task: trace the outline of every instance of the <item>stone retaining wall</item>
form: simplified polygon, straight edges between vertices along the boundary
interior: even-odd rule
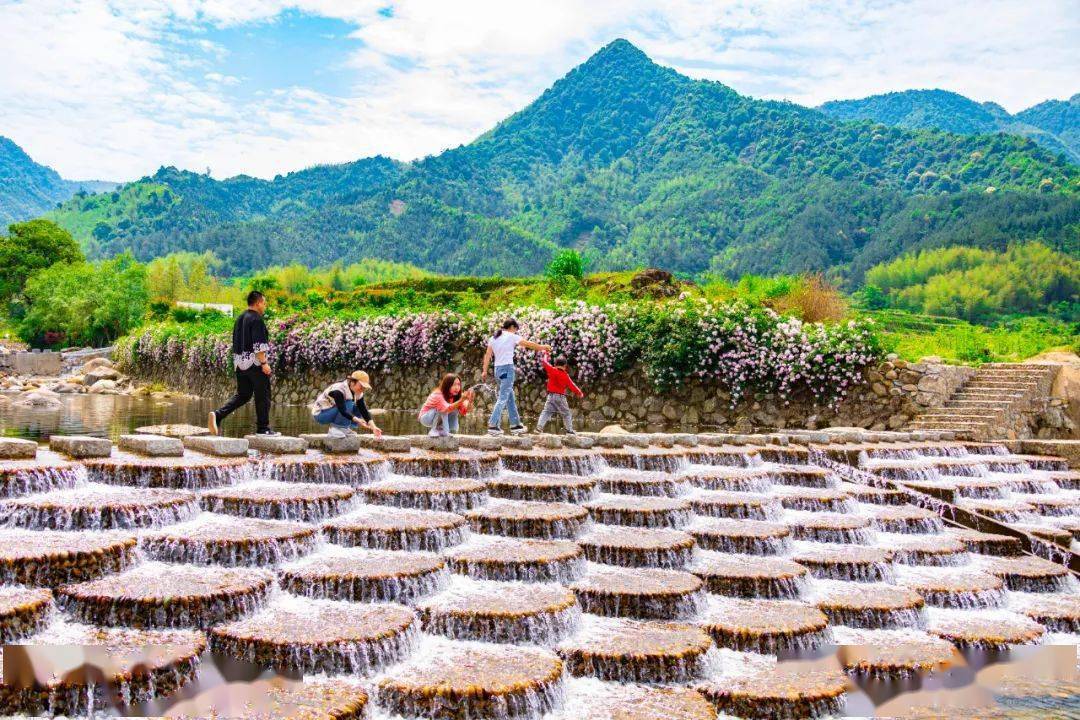
[[[577,418],[591,428],[616,423],[653,432],[684,429],[713,428],[747,432],[753,429],[816,428],[832,426],[858,427],[879,430],[900,428],[919,413],[944,403],[974,372],[972,368],[934,363],[911,363],[893,358],[866,372],[866,383],[851,390],[837,409],[819,406],[804,397],[781,397],[765,393],[732,405],[730,395],[717,386],[691,381],[671,393],[657,394],[641,372],[625,372],[583,386],[586,398],[570,400]],[[368,393],[369,406],[390,409],[417,409],[447,368],[402,368],[385,373],[372,373],[373,390]],[[133,374],[136,382],[159,382],[172,389],[221,400],[233,393],[234,385],[231,375],[188,377],[182,370],[166,367],[150,374]],[[309,403],[322,388],[346,375],[346,371],[274,378],[275,403],[301,405]],[[542,381],[519,381],[517,389],[518,403],[527,421],[536,417],[543,406],[545,391]],[[463,376],[467,385],[477,381],[480,358],[458,356],[452,366],[470,368]],[[482,402],[481,412],[491,407],[489,400]]]

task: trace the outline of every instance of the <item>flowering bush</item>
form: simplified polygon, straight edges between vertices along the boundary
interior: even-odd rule
[[[812,324],[740,303],[716,304],[699,299],[657,304],[595,306],[580,302],[563,302],[553,308],[519,307],[499,316],[445,312],[314,319],[296,315],[269,322],[272,363],[281,374],[361,368],[382,372],[401,367],[448,366],[456,352],[482,352],[486,340],[506,317],[516,317],[526,338],[552,346],[553,355],[567,357],[578,380],[586,384],[634,366],[641,366],[656,389],[666,391],[692,378],[718,385],[730,393],[733,405],[752,392],[772,392],[784,397],[807,392],[819,402],[836,402],[863,380],[863,368],[879,360],[884,351],[869,320],[830,325]],[[217,320],[211,324],[195,326],[172,323],[152,326],[123,340],[118,351],[121,362],[136,370],[150,370],[159,365],[179,365],[194,374],[230,371],[229,327]],[[526,380],[542,375],[536,354],[519,349],[518,368]]]

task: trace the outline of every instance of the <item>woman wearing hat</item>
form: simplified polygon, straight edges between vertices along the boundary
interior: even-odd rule
[[[329,425],[328,434],[337,437],[342,437],[352,434],[352,426],[367,427],[377,438],[382,436],[382,432],[375,424],[363,398],[364,392],[372,387],[368,375],[365,371],[355,371],[344,380],[333,384],[322,391],[311,406],[313,420],[322,425]]]

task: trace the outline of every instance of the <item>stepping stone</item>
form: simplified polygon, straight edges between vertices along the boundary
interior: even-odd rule
[[[121,435],[118,440],[118,445],[120,449],[146,456],[161,457],[179,457],[184,455],[184,446],[180,439],[162,436],[145,434],[143,435],[134,434],[130,435]]]
[[[52,593],[46,589],[11,586],[0,588],[0,643],[11,644],[30,636],[43,629],[49,624],[49,616],[54,608]]]
[[[787,600],[745,599],[711,596],[706,609],[696,623],[711,636],[718,646],[738,651],[774,655],[781,651],[812,649],[829,641],[828,621],[825,615],[815,607]]]
[[[442,592],[415,605],[425,631],[458,640],[515,644],[531,643],[546,644],[562,639],[576,630],[581,614],[574,593],[558,584],[510,584],[503,582],[473,581],[455,582]]]
[[[685,683],[702,678],[708,671],[705,655],[713,646],[712,638],[701,628],[679,623],[648,621],[619,618],[589,617],[581,632],[557,645],[556,651],[563,659],[571,675],[618,682],[651,683]]]
[[[359,435],[360,447],[366,449],[373,450],[385,453],[404,452],[408,452],[411,447],[411,440],[407,437],[402,437],[384,436],[378,439],[372,435]]]
[[[246,435],[244,439],[248,441],[250,448],[264,453],[277,454],[303,454],[307,448],[307,444],[302,438],[287,436],[273,436],[253,434]]]
[[[497,451],[501,449],[503,445],[502,439],[499,437],[474,435],[464,435],[458,437],[460,447],[474,449],[484,451]]]
[[[409,440],[412,447],[424,449],[435,452],[457,452],[461,447],[457,437],[452,435],[443,437],[431,437],[424,435],[411,435],[406,436]]]
[[[249,443],[246,439],[224,437],[209,435],[194,435],[183,438],[182,442],[185,448],[202,453],[219,457],[242,457],[247,455],[249,448]]]
[[[75,436],[54,436],[50,438],[49,443],[50,449],[76,459],[110,457],[112,450],[112,443],[109,439],[87,436],[73,435]]]
[[[527,436],[510,436],[501,436],[502,447],[511,449],[526,450],[531,450],[534,446],[534,442],[532,438]]]
[[[36,457],[38,446],[35,441],[13,438],[0,438],[0,459],[32,459]]]
[[[770,667],[754,674],[742,675],[703,683],[696,688],[722,713],[752,720],[771,720],[775,718],[814,718],[842,714],[843,702],[849,682],[846,676],[838,670],[784,669]]]
[[[562,446],[566,448],[575,449],[589,449],[595,446],[595,440],[591,437],[580,435],[563,435],[561,438]]]
[[[189,424],[162,424],[164,425],[143,426],[135,429],[135,434],[154,435],[182,439],[189,436],[198,436],[211,434],[208,428]]]

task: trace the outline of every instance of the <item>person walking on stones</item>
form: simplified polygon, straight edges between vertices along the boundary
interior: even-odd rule
[[[510,318],[503,322],[501,326],[488,341],[483,361],[481,379],[485,381],[493,362],[495,378],[498,383],[498,395],[488,422],[488,435],[503,435],[500,425],[504,409],[509,416],[510,432],[516,435],[523,434],[527,431],[521,421],[514,391],[516,372],[514,364],[514,354],[518,345],[530,350],[550,354],[551,350],[550,346],[535,343],[518,336],[519,325],[516,319]]]
[[[382,438],[382,431],[375,423],[364,399],[364,392],[371,389],[369,374],[363,371],[355,371],[344,380],[333,384],[322,391],[311,406],[313,420],[322,425],[329,425],[328,435],[332,437],[344,437],[353,434],[353,426],[364,427],[370,430],[376,438]]]
[[[572,415],[566,396],[568,391],[582,398],[583,393],[569,376],[569,365],[566,359],[562,357],[558,357],[551,363],[546,355],[540,360],[547,377],[546,389],[547,393],[545,404],[538,419],[536,431],[542,434],[548,421],[553,415],[558,414],[562,420],[567,434],[575,434]]]
[[[236,393],[220,408],[209,413],[208,426],[209,432],[217,436],[220,432],[220,423],[236,410],[254,398],[256,418],[256,433],[262,435],[281,435],[270,429],[271,388],[271,368],[268,361],[269,343],[268,332],[263,318],[267,305],[266,297],[260,292],[253,290],[247,296],[247,309],[236,320],[233,328],[232,349],[236,383]]]
[[[458,431],[460,417],[466,415],[472,403],[474,394],[472,390],[463,391],[460,376],[451,373],[445,375],[438,386],[431,392],[419,412],[418,419],[423,426],[430,428],[429,437],[445,437]]]

